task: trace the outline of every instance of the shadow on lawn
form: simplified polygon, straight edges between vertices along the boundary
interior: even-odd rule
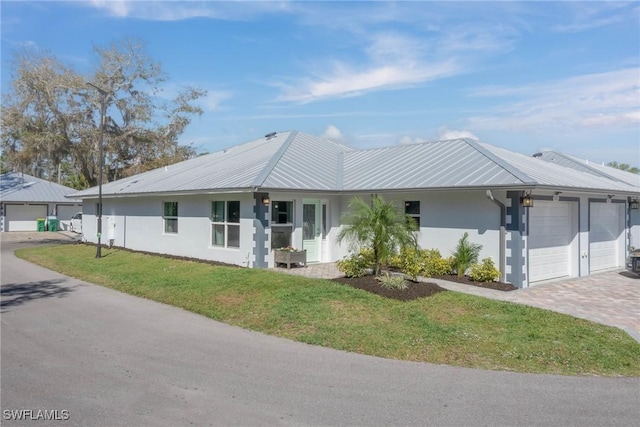
[[[8,284],[0,287],[0,295],[3,299],[0,303],[0,311],[4,312],[9,308],[19,306],[33,300],[56,297],[61,298],[67,296],[69,293],[74,291],[77,286],[71,287],[58,285],[65,279],[57,279],[53,280],[47,280],[18,284]]]

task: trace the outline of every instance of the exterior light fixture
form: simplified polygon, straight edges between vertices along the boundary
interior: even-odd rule
[[[640,202],[638,199],[638,198],[633,199],[629,198],[629,209],[633,209],[635,210],[640,209]]]
[[[268,197],[263,197],[262,199],[262,203],[265,205],[269,205],[270,203],[270,198]]]
[[[560,194],[563,192],[558,191],[557,192],[556,191],[552,197],[552,200],[555,201],[559,201],[560,197]]]
[[[531,194],[530,190],[528,193],[527,191],[521,199],[520,199],[523,206],[524,207],[533,207],[534,205],[533,199],[530,194]]]
[[[608,195],[607,198],[606,203],[610,204],[612,201],[612,197],[613,199],[614,195]]]

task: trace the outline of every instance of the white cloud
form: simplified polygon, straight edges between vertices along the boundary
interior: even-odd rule
[[[330,140],[336,142],[342,143],[346,140],[343,134],[337,127],[333,125],[329,125],[321,136],[322,138]]]
[[[438,136],[440,140],[447,140],[467,138],[476,140],[480,140],[475,134],[470,131],[466,130],[453,130],[449,129],[443,126],[438,129]]]
[[[212,111],[218,109],[221,103],[226,100],[231,98],[232,96],[230,92],[220,91],[208,91],[206,96],[199,101],[203,104],[206,110]]]
[[[427,142],[427,140],[423,138],[419,137],[412,137],[407,135],[403,135],[405,136],[400,137],[398,141],[401,145],[417,144]]]
[[[152,1],[118,0],[92,0],[86,3],[95,8],[103,10],[113,16],[121,18],[132,18],[156,21],[176,21],[194,18],[209,18],[231,20],[238,20],[247,19],[263,13],[274,13],[287,12],[289,8],[288,2],[284,1],[190,1],[174,0]]]
[[[517,87],[494,87],[477,89],[472,95],[487,97],[498,96],[514,99],[511,103],[494,108],[492,113],[474,117],[469,120],[469,125],[476,129],[509,129],[521,131],[535,131],[559,128],[604,127],[637,125],[640,121],[640,86],[638,82],[640,68],[629,68],[610,72],[576,76],[565,79]]]

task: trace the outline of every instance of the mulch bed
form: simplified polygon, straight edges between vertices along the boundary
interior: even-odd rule
[[[428,297],[440,292],[447,291],[434,283],[422,282],[415,282],[407,281],[408,288],[403,290],[393,289],[387,289],[381,286],[380,282],[372,275],[368,275],[360,278],[350,278],[344,277],[333,279],[332,280],[340,283],[388,298],[404,301],[412,300],[424,297]]]
[[[376,278],[372,275],[368,275],[358,278],[352,278],[342,277],[331,280],[384,297],[404,301],[409,301],[419,298],[428,297],[447,290],[434,283],[426,282],[419,282],[405,281],[408,285],[407,289],[401,290],[384,288]],[[435,278],[473,286],[503,291],[511,291],[519,289],[511,284],[500,282],[477,282],[472,280],[467,276],[460,278],[456,275],[449,275],[445,276],[439,276]]]
[[[502,291],[512,291],[518,289],[518,288],[511,284],[500,282],[477,282],[472,280],[467,276],[462,277],[460,278],[456,275],[448,275],[444,276],[437,276],[433,278],[474,286]]]

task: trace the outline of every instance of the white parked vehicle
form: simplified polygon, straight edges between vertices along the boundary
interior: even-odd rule
[[[79,212],[72,216],[72,217],[70,221],[70,225],[69,227],[70,231],[78,233],[82,233],[82,212]]]

